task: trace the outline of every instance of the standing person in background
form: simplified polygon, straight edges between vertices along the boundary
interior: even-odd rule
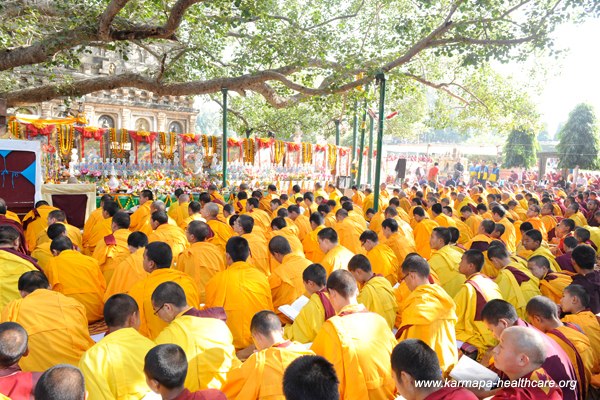
[[[429,169],[427,177],[430,186],[435,187],[433,188],[437,187],[438,181],[439,172],[440,172],[438,165],[438,162],[435,162],[433,166]]]

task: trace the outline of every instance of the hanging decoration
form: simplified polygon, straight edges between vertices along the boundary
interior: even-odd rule
[[[288,152],[292,152],[299,151],[301,147],[301,146],[299,143],[287,142],[287,150]]]
[[[277,140],[275,140],[274,145],[274,163],[277,164],[281,163],[283,159],[285,152],[285,142]]]
[[[176,134],[172,132],[168,133],[163,132],[159,132],[159,147],[162,152],[163,156],[167,159],[172,160],[174,159],[175,148],[176,144]]]
[[[129,133],[134,140],[135,141],[139,143],[140,142],[144,141],[150,144],[156,139],[157,134],[156,132],[136,131],[130,130]]]
[[[59,156],[65,160],[69,159],[71,155],[71,151],[74,147],[74,131],[72,126],[64,125],[58,125],[58,134]]]
[[[117,130],[113,128],[110,128],[110,147],[112,154],[118,158],[124,158],[125,154],[125,144],[128,140],[128,136],[129,132],[125,129],[119,129],[117,134]],[[137,160],[137,150],[136,152],[136,162]]]
[[[344,156],[345,156],[350,153],[350,150],[349,149],[339,148],[339,156],[343,157]]]
[[[15,118],[11,118],[8,125],[9,129],[9,133],[11,134],[13,138],[19,139],[23,139],[23,137],[21,127],[19,123]]]
[[[318,152],[325,152],[327,149],[327,145],[317,145],[319,144],[315,145],[315,151]]]
[[[55,130],[56,126],[55,124],[47,124],[40,122],[34,122],[25,124],[25,130],[28,138],[33,137],[39,136],[38,135],[42,136],[46,136],[48,140],[48,143],[50,143],[50,138],[53,131]]]
[[[302,163],[305,164],[311,164],[312,162],[312,144],[308,143],[302,143]]]
[[[183,143],[188,144],[196,144],[206,135],[196,135],[193,133],[188,133],[186,134],[182,134],[180,135]]]
[[[244,153],[243,160],[245,163],[249,163],[254,164],[255,156],[255,143],[253,139],[245,139],[243,140],[244,146]]]
[[[81,144],[81,157],[83,158],[85,155],[85,143],[86,139],[92,139],[100,142],[100,151],[102,159],[104,150],[103,145],[103,139],[104,135],[108,130],[107,128],[87,127],[75,126],[74,130],[80,134],[81,138],[80,140]]]
[[[328,166],[331,171],[331,175],[335,175],[337,159],[337,155],[336,146],[334,145],[328,144]]]
[[[274,143],[276,141],[272,138],[256,138],[256,140],[258,147],[259,150],[262,149],[270,148]]]

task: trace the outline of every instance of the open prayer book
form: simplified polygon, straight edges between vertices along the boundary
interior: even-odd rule
[[[464,381],[473,382],[486,382],[486,385],[479,385],[479,388],[490,390],[500,379],[496,373],[485,367],[474,360],[466,356],[462,356],[454,367],[450,373],[450,377],[460,382]]]
[[[290,305],[283,305],[277,308],[281,312],[293,321],[294,321],[303,307],[309,302],[309,298],[303,295],[297,299]]]

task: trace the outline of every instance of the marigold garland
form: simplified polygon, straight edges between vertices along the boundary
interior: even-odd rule
[[[59,149],[60,153],[59,153],[62,158],[66,158],[69,157],[74,146],[74,132],[72,126],[64,125],[58,125],[58,141]]]
[[[276,140],[274,143],[274,162],[275,164],[279,164],[282,160],[285,153],[285,143],[282,141]]]
[[[243,139],[244,152],[243,159],[244,162],[253,164],[254,163],[255,155],[255,143],[253,139]]]
[[[110,131],[111,150],[113,155],[114,155],[118,158],[123,158],[125,154],[125,148],[124,144],[128,139],[128,129],[120,129],[120,136],[117,141],[117,133],[115,128],[111,128]],[[114,142],[114,149],[113,147]]]
[[[176,134],[172,132],[168,133],[169,137],[169,142],[167,145],[167,133],[163,132],[159,132],[159,147],[162,152],[164,157],[170,160],[173,160],[176,143]]]
[[[334,145],[329,144],[327,145],[328,149],[328,162],[329,168],[332,172],[331,171],[332,175],[336,175],[335,174],[337,159],[337,155],[336,146]]]
[[[312,144],[308,143],[302,143],[302,163],[305,164],[311,164],[312,162],[313,154]]]

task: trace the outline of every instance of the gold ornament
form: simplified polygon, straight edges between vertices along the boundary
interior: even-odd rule
[[[159,147],[162,152],[164,157],[173,161],[176,142],[176,134],[172,132],[168,133],[169,137],[167,145],[167,133],[163,132],[159,132]]]
[[[60,156],[65,159],[70,156],[72,150],[74,146],[74,134],[72,126],[64,125],[58,125],[58,137]]]

